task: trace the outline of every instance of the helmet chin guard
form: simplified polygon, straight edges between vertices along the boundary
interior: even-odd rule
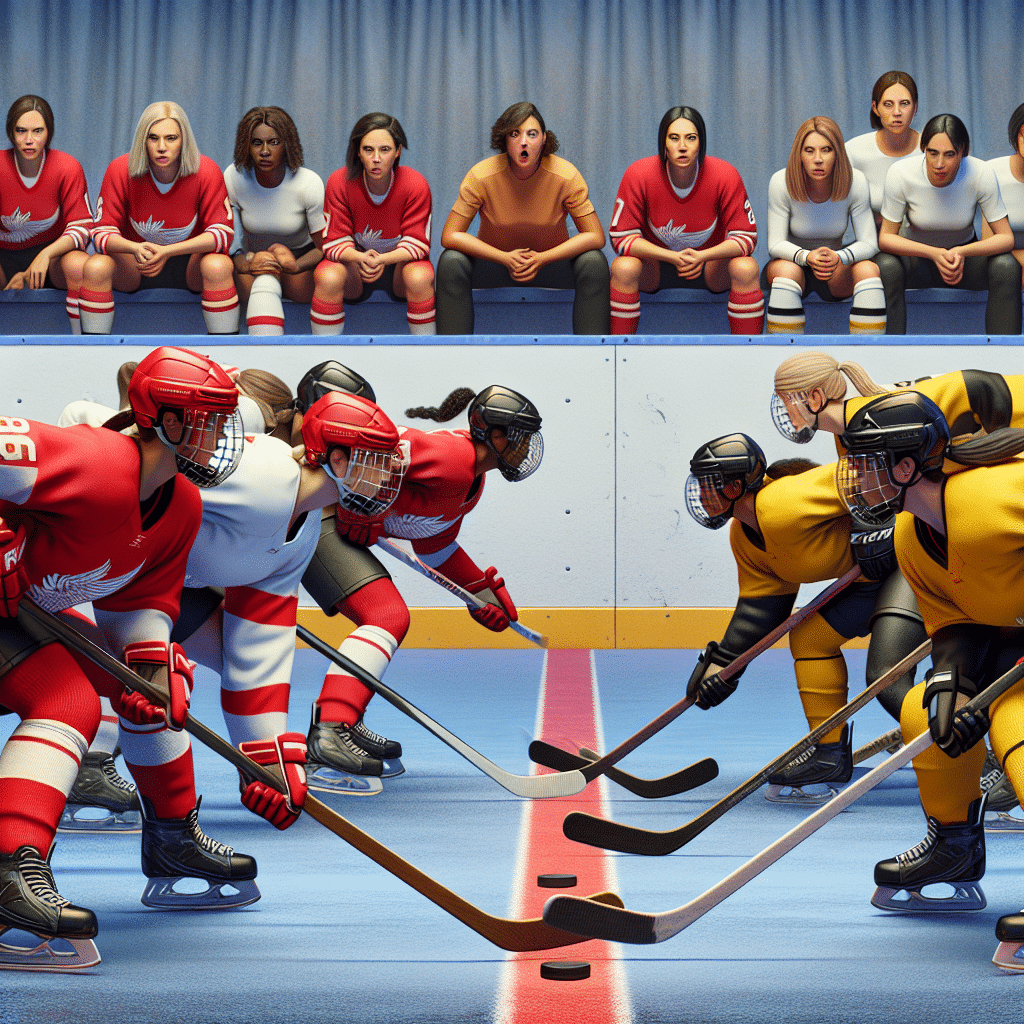
[[[236,468],[241,458],[244,444],[244,430],[240,413],[236,411],[228,415],[216,413],[187,411],[181,440],[175,445],[170,438],[164,424],[157,426],[156,432],[161,441],[174,450],[177,467],[180,473],[200,487],[213,487],[225,481]]]
[[[805,424],[799,427],[794,424],[784,398],[776,392],[771,395],[770,409],[772,421],[782,436],[791,441],[801,444],[810,442],[817,430],[816,415],[814,424]],[[790,393],[787,397],[794,401],[806,403],[806,393]]]
[[[892,478],[893,459],[890,452],[874,452],[865,454],[846,454],[837,462],[836,477],[838,493],[848,509],[867,525],[880,527],[886,524],[894,515],[903,510],[908,484],[900,484]]]
[[[684,486],[684,498],[688,513],[698,524],[708,529],[717,530],[726,524],[732,516],[734,502],[724,498],[720,492],[725,480],[718,473],[699,477],[692,474],[688,476]],[[717,512],[711,511],[718,508]]]
[[[331,468],[329,459],[323,467],[337,484],[339,496],[339,505],[348,512],[372,518],[380,516],[394,503],[410,461],[407,445],[400,444],[395,452],[384,452],[365,449],[352,449],[344,476],[339,477]]]

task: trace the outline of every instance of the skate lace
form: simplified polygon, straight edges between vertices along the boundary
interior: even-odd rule
[[[47,863],[34,851],[30,854],[24,853],[20,856],[19,865],[23,879],[37,898],[51,906],[59,908],[66,906],[70,901],[59,894],[55,888],[51,871]]]
[[[382,746],[388,742],[385,737],[372,731],[365,726],[362,721],[358,721],[351,731],[358,738]]]
[[[194,809],[188,813],[188,831],[197,845],[210,854],[228,856],[234,853],[233,847],[215,840],[204,833],[198,823],[198,812]]]
[[[112,759],[104,759],[101,765],[101,770],[106,779],[116,788],[125,793],[131,793],[135,792],[135,786],[119,775],[115,763]]]
[[[929,817],[927,823],[928,830],[925,839],[915,846],[902,854],[898,855],[897,860],[904,862],[911,862],[921,857],[930,851],[937,841],[937,823],[933,819]]]

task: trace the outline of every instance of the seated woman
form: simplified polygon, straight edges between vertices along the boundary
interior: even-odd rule
[[[762,273],[762,287],[770,286],[767,333],[803,333],[806,319],[801,299],[813,288],[824,301],[843,300],[853,295],[849,319],[850,334],[883,333],[885,326],[884,299],[878,269],[871,260],[877,252],[877,238],[871,211],[867,178],[850,166],[840,129],[832,119],[820,116],[808,119],[798,128],[786,168],[775,173],[769,181],[768,250],[773,258]],[[848,223],[852,225],[856,239],[846,247],[842,242]]]
[[[80,163],[68,154],[50,149],[54,131],[54,116],[45,98],[27,94],[14,101],[7,114],[6,131],[13,148],[0,154],[0,288],[13,289],[53,287],[68,290],[67,309],[73,332],[79,334],[78,297],[92,222],[85,176]]]
[[[740,175],[730,163],[706,155],[706,128],[701,113],[688,106],[675,106],[665,113],[658,128],[659,155],[639,159],[628,168],[619,187],[609,233],[618,255],[611,265],[611,329],[613,334],[636,334],[640,313],[639,291],[651,293],[663,288],[704,288],[717,294],[730,288],[728,315],[731,334],[761,334],[764,320],[764,297],[758,283],[758,266],[752,255],[758,241],[755,219]]]
[[[325,203],[328,226],[324,241],[325,259],[317,266],[311,312],[311,330],[314,335],[340,335],[344,326],[344,300],[360,303],[381,285],[395,301],[405,300],[410,334],[433,335],[435,331],[434,272],[429,260],[432,199],[428,181],[417,171],[400,165],[401,154],[408,146],[405,132],[397,119],[386,113],[374,112],[359,118],[350,135],[345,167],[335,171],[327,181]]]
[[[233,235],[233,219],[221,171],[213,161],[199,153],[187,116],[177,103],[160,100],[146,108],[138,122],[130,152],[115,159],[104,172],[92,240],[97,252],[85,262],[80,303],[83,334],[109,334],[113,326],[114,306],[112,291],[134,292],[140,288],[183,288],[202,295],[203,314],[209,334],[237,334],[239,313],[231,259],[227,254]]]
[[[559,145],[554,133],[547,132],[542,116],[531,102],[519,102],[506,109],[491,128],[491,147],[500,154],[473,165],[461,184],[458,197],[444,226],[437,278],[438,331],[441,335],[474,333],[473,289],[528,285],[575,289],[573,328],[574,334],[607,334],[609,330],[609,269],[602,251],[605,234],[589,197],[586,183],[575,166],[554,155]],[[570,238],[565,219],[571,216],[579,233]],[[477,213],[481,217],[477,236],[468,230]]]
[[[322,258],[322,236],[326,223],[324,217],[324,184],[316,173],[303,166],[303,152],[296,126],[286,111],[273,105],[249,109],[237,126],[233,164],[224,169],[225,186],[241,232],[241,247],[233,255],[235,282],[241,302],[246,306],[247,331],[251,335],[282,335],[284,331],[283,295],[295,302],[309,304],[313,294],[313,270]]]
[[[885,176],[889,168],[895,161],[916,151],[920,134],[910,127],[918,109],[918,91],[914,79],[906,72],[894,70],[881,75],[874,84],[870,112],[870,121],[874,131],[854,137],[846,142],[846,152],[852,167],[863,172],[869,182],[871,207],[877,224],[881,221],[881,206]]]
[[[988,166],[994,171],[1007,214],[1009,224],[1014,236],[1014,242],[1011,254],[1021,266],[1022,284],[1024,288],[1024,104],[1020,104],[1011,114],[1008,126],[1008,134],[1012,155],[1000,157],[987,161]],[[988,220],[983,218],[982,227],[982,240],[994,234]]]
[[[920,146],[924,157],[896,162],[886,175],[878,243],[881,250],[899,258],[883,261],[881,267],[887,307],[887,334],[906,334],[905,288],[947,287],[987,290],[986,331],[993,335],[1021,334],[1021,267],[1009,253],[1015,243],[994,172],[984,162],[969,155],[970,141],[966,125],[954,114],[944,113],[931,118],[923,129]],[[990,236],[977,241],[973,222],[978,208],[993,230]]]

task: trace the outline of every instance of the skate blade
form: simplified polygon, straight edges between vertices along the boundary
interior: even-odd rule
[[[383,770],[380,778],[393,778],[404,774],[406,770],[400,758],[396,758],[383,761]]]
[[[1001,832],[1014,833],[1024,832],[1024,819],[1016,817],[1006,811],[999,811],[994,814],[990,812],[985,815],[984,829],[986,833],[997,833]]]
[[[68,833],[141,833],[141,812],[133,810],[118,812],[95,806],[67,804],[62,815],[57,830]]]
[[[871,898],[871,904],[879,909],[901,913],[929,914],[974,912],[984,909],[988,904],[979,884],[966,882],[936,883],[919,890],[896,889],[880,885]],[[933,894],[942,891],[947,895],[942,896]],[[930,890],[933,895],[928,894],[923,890]]]
[[[1018,972],[1024,972],[1024,943],[1018,942],[1000,942],[992,958],[992,962],[1001,969]]]
[[[307,767],[307,786],[309,790],[348,796],[374,796],[380,794],[384,788],[379,777],[347,775],[329,767],[321,766],[311,770]]]
[[[150,878],[140,901],[145,905],[160,910],[223,910],[246,906],[255,902],[261,898],[261,894],[254,880],[243,880],[214,882],[182,876],[170,877],[165,876]]]
[[[0,969],[64,973],[84,970],[101,963],[101,958],[95,943],[90,939],[46,938],[18,929],[8,928],[0,932]],[[25,938],[25,943],[8,941],[14,938]]]
[[[785,785],[769,784],[765,796],[766,800],[773,803],[795,805],[807,807],[819,806],[826,803],[838,794],[837,790],[825,784],[815,784],[802,787],[796,787]]]

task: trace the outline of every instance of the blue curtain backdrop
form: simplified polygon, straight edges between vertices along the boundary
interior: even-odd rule
[[[682,102],[700,109],[708,125],[709,151],[738,166],[763,229],[768,179],[786,160],[796,126],[809,115],[829,114],[849,137],[869,130],[870,88],[879,74],[894,67],[910,71],[921,89],[917,129],[933,114],[950,110],[966,120],[975,154],[986,159],[1008,152],[1005,127],[1010,113],[1024,98],[1019,40],[1020,6],[1010,0],[380,0],[1,0],[0,66],[6,89],[0,108],[27,91],[49,99],[57,120],[55,144],[83,161],[94,199],[108,161],[128,148],[137,117],[151,100],[174,98],[188,111],[202,151],[224,166],[232,157],[236,123],[255,104],[278,104],[289,111],[298,123],[308,166],[325,177],[341,163],[353,121],[368,110],[388,110],[401,120],[411,143],[405,160],[426,175],[434,191],[435,257],[441,228],[467,167],[488,154],[489,126],[507,105],[524,97],[535,102],[562,142],[562,155],[581,168],[606,227],[621,174],[630,162],[654,151],[658,121],[667,107]]]

